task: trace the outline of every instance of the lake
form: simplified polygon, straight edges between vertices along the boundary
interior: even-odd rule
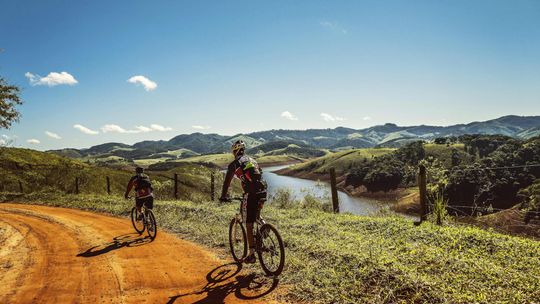
[[[304,179],[276,174],[275,171],[288,167],[285,165],[283,166],[276,166],[263,168],[263,175],[268,184],[269,195],[275,194],[278,189],[283,188],[289,189],[294,197],[297,199],[301,199],[308,193],[318,197],[326,197],[330,200],[330,184],[326,182],[320,182]],[[353,197],[342,191],[338,191],[338,195],[340,212],[348,212],[360,215],[369,215],[377,212],[387,204],[381,202],[373,199],[357,197]]]

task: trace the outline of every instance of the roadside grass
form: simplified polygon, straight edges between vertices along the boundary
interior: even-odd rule
[[[397,216],[367,217],[345,214],[332,214],[315,209],[304,203],[280,203],[273,205],[269,202],[262,213],[266,219],[277,226],[286,244],[286,267],[281,277],[281,283],[290,286],[284,293],[287,300],[316,303],[534,303],[540,299],[540,242],[528,239],[504,235],[470,226],[436,226],[428,222],[418,227],[414,226],[411,221]],[[155,211],[159,225],[186,238],[216,249],[221,252],[228,251],[227,229],[229,221],[238,209],[237,204],[224,204],[202,201],[157,201]],[[14,201],[38,202],[42,204],[103,212],[126,217],[133,203],[113,196],[66,195],[35,193],[16,198],[3,195],[3,200]]]

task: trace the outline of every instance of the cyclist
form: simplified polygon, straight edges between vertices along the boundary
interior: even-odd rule
[[[139,213],[139,217],[138,220],[140,220],[142,216],[141,211],[142,206],[145,205],[149,209],[153,209],[153,204],[154,198],[153,193],[153,189],[148,175],[144,174],[144,169],[141,167],[137,167],[135,170],[136,175],[131,178],[127,186],[125,194],[125,198],[128,199],[130,191],[134,188],[136,196],[135,197],[136,207]]]
[[[238,177],[241,181],[247,204],[246,209],[246,216],[247,238],[249,249],[248,255],[244,260],[245,263],[255,263],[255,248],[253,230],[254,223],[259,215],[259,213],[266,201],[267,187],[266,183],[262,177],[262,170],[254,159],[245,154],[245,143],[239,139],[232,145],[231,149],[235,159],[229,164],[226,176],[223,185],[220,201],[231,201],[228,197],[228,190],[234,176]]]

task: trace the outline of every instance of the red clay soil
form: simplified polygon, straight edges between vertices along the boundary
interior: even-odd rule
[[[128,220],[78,210],[19,204],[0,204],[0,303],[275,303],[277,281],[239,269],[237,265],[221,260],[208,250],[196,244],[182,240],[170,234],[160,231],[154,241],[134,233],[131,224]]]

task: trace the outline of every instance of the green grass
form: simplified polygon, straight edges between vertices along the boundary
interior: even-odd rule
[[[396,149],[391,148],[368,148],[364,149],[358,149],[348,150],[332,153],[301,164],[298,164],[290,168],[292,172],[306,172],[324,174],[332,167],[336,168],[336,171],[341,172],[347,171],[349,169],[354,167],[356,163],[362,162],[365,160],[370,160],[375,157],[381,156],[390,153]]]
[[[452,154],[454,149],[457,150],[457,155],[459,159],[459,164],[469,164],[473,162],[473,157],[464,151],[464,144],[455,144],[451,145],[441,144],[424,144],[425,154],[426,152],[426,157],[432,157],[441,160],[446,168],[452,167]]]
[[[398,217],[365,217],[346,214],[337,215],[305,207],[275,208],[269,202],[263,213],[266,219],[278,227],[286,244],[286,267],[279,283],[287,285],[284,296],[289,300],[316,303],[532,303],[540,298],[540,243],[534,240],[504,235],[467,226],[437,226],[427,223],[416,228],[411,221]],[[224,252],[227,250],[227,225],[239,206],[234,204],[182,201],[157,201],[155,210],[159,225],[184,237]],[[61,196],[36,194],[17,199],[65,207],[85,209],[125,216],[132,204],[117,197],[91,196]]]
[[[75,192],[75,179],[79,178],[79,192],[85,194],[106,194],[106,179],[108,176],[111,183],[111,192],[118,195],[123,194],[130,178],[134,175],[133,168],[123,170],[89,164],[76,160],[61,157],[55,154],[26,149],[10,148],[0,148],[0,191],[14,192],[19,191],[19,181],[21,182],[25,193],[39,191],[55,192],[59,194]],[[187,199],[210,198],[210,177],[212,172],[216,173],[216,192],[221,188],[222,176],[214,169],[197,163],[183,162],[173,169],[164,171],[147,171],[152,181],[156,196],[160,198],[172,198],[174,193],[173,175],[178,173],[179,185],[178,193],[180,198]],[[233,183],[234,187],[238,188],[237,183]]]

